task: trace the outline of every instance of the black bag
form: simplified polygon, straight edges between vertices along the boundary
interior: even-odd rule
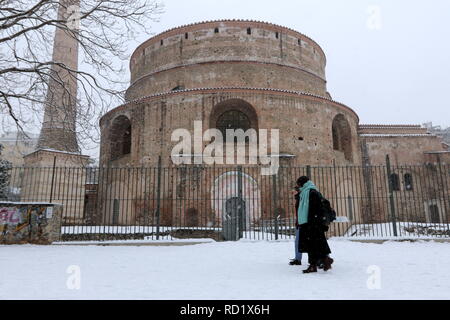
[[[325,198],[321,193],[320,195],[322,214],[322,225],[325,227],[329,227],[330,223],[336,220],[336,214],[335,210],[331,207],[329,200]]]

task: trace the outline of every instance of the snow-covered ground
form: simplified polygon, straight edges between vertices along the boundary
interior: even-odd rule
[[[438,238],[450,238],[450,224],[407,222],[396,222],[397,237],[429,239]],[[144,233],[148,234],[152,233],[156,234],[157,226],[64,226],[60,228],[62,234],[103,234],[107,233],[118,234],[133,234]],[[343,236],[353,239],[360,238],[378,239],[387,238],[394,238],[394,223],[375,223],[373,224],[354,224],[350,226]],[[244,238],[262,240],[260,239],[274,240],[275,235],[274,225],[263,225],[259,228],[245,231]],[[170,235],[165,235],[164,232],[178,230],[176,229],[203,231],[214,231],[221,232],[222,228],[206,227],[171,227],[161,226],[158,230],[162,233],[161,238],[171,239]],[[279,231],[288,230],[293,231],[294,225],[289,226],[283,225],[279,225]],[[287,234],[280,233],[279,238],[289,238]]]
[[[398,237],[423,238],[437,238],[450,237],[450,224],[427,223],[407,222],[396,222],[395,225]],[[381,223],[377,224],[352,224],[343,237],[377,238],[392,237],[394,236],[394,223]]]
[[[389,241],[382,244],[359,243],[337,238],[329,240],[335,262],[331,271],[312,274],[302,274],[301,270],[306,268],[307,255],[303,256],[303,266],[289,266],[287,262],[293,253],[293,241],[257,241],[219,242],[182,246],[76,246],[62,245],[44,246],[24,245],[0,246],[0,299],[246,299],[450,299],[450,274],[447,269],[450,264],[450,243],[424,242],[397,242]]]

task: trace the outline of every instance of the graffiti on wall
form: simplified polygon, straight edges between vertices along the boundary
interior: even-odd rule
[[[16,225],[21,223],[22,221],[22,216],[20,210],[14,207],[2,207],[4,208],[0,208],[0,225]]]
[[[22,208],[12,207],[0,207],[0,232],[3,232],[7,230],[19,231],[24,228],[30,224],[33,217],[40,218],[45,210],[45,208],[21,207]]]

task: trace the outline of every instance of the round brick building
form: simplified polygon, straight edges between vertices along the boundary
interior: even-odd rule
[[[203,132],[209,128],[226,129],[279,129],[279,149],[275,154],[269,145],[269,154],[280,156],[280,164],[285,167],[296,165],[345,165],[362,163],[358,143],[358,116],[351,108],[332,100],[327,91],[325,73],[326,57],[320,46],[310,38],[296,31],[281,26],[261,22],[228,20],[199,23],[175,28],[149,39],[136,49],[130,60],[131,83],[126,93],[126,103],[105,114],[100,121],[101,133],[101,149],[100,162],[103,167],[119,167],[118,171],[104,175],[100,202],[103,213],[103,222],[115,224],[140,223],[147,225],[220,226],[228,239],[234,239],[253,226],[274,216],[291,217],[292,210],[288,190],[301,172],[279,170],[276,183],[261,176],[258,170],[241,171],[220,164],[214,167],[219,171],[208,170],[208,165],[175,166],[170,154],[176,143],[171,140],[173,131],[182,128],[194,133],[194,121],[201,121]],[[327,191],[350,190],[351,177],[329,187]],[[154,171],[160,157],[164,171],[160,182]],[[239,228],[229,227],[234,218],[239,219]],[[357,199],[354,203],[354,214],[358,215],[360,204]],[[197,151],[193,148],[188,156],[196,157]],[[349,201],[344,194],[341,201]],[[159,190],[164,195],[157,195],[155,190]],[[123,173],[124,166],[131,169]],[[159,204],[155,199],[163,199]],[[210,143],[202,142],[204,147]]]
[[[108,166],[139,166],[156,165],[160,155],[164,165],[171,165],[170,153],[172,148],[171,133],[178,128],[193,130],[194,121],[202,121],[204,130],[211,128],[221,128],[225,125],[231,128],[280,129],[280,154],[290,156],[281,159],[283,163],[327,165],[336,164],[357,164],[361,162],[357,142],[358,115],[344,104],[333,101],[326,88],[325,68],[326,60],[324,52],[316,42],[299,32],[281,26],[261,22],[228,20],[199,23],[175,28],[151,38],[139,46],[132,55],[130,63],[131,84],[126,93],[126,103],[108,112],[101,120],[101,164]]]

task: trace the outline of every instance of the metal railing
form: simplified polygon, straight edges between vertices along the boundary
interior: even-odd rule
[[[437,163],[433,164],[393,166],[387,161],[383,166],[322,166],[280,167],[277,175],[265,176],[260,174],[260,168],[256,166],[221,166],[187,165],[174,167],[104,168],[59,167],[37,168],[26,167],[6,168],[7,184],[2,186],[3,201],[42,202],[60,203],[64,205],[61,241],[84,240],[156,239],[191,238],[213,238],[217,240],[259,239],[274,240],[294,237],[296,215],[294,198],[291,192],[298,177],[309,175],[323,195],[329,199],[338,216],[338,220],[331,225],[328,236],[384,238],[389,237],[450,237],[449,219],[450,197],[450,165]],[[9,223],[4,217],[0,217],[0,227]]]

